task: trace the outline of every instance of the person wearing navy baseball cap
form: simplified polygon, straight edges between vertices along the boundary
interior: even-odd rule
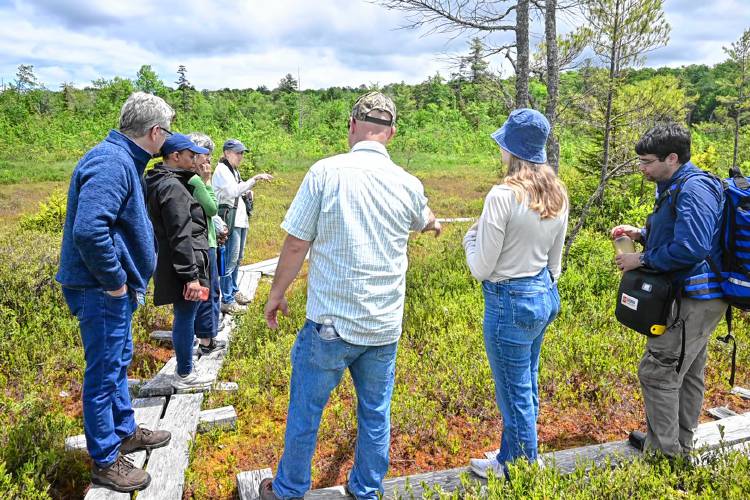
[[[253,209],[253,188],[258,181],[269,181],[273,179],[273,175],[261,173],[243,181],[239,172],[239,168],[244,158],[244,154],[250,151],[240,140],[232,138],[225,141],[223,145],[223,154],[212,177],[212,185],[219,204],[219,216],[229,228],[229,233],[225,247],[225,269],[220,278],[221,298],[220,311],[227,314],[235,314],[244,312],[251,298],[239,289],[239,270],[244,254],[250,215]]]
[[[538,453],[536,424],[539,407],[538,385],[539,357],[545,330],[560,311],[560,299],[556,284],[561,272],[561,259],[568,218],[568,202],[565,187],[548,164],[545,147],[550,128],[548,120],[540,113],[531,109],[519,109],[512,112],[503,126],[491,135],[501,150],[502,162],[507,168],[507,173],[501,184],[494,186],[486,197],[482,214],[466,235],[463,242],[471,274],[482,283],[485,305],[483,328],[485,345],[495,385],[496,400],[504,421],[499,453],[491,459],[471,459],[470,466],[475,474],[486,478],[491,470],[497,477],[507,477],[507,464],[519,458],[534,462]]]
[[[177,390],[205,388],[213,381],[210,374],[201,372],[193,363],[192,350],[194,339],[194,324],[200,301],[208,299],[209,279],[209,257],[208,228],[206,217],[201,205],[193,196],[194,185],[189,182],[194,175],[194,161],[197,154],[206,154],[210,150],[198,146],[183,134],[174,133],[166,139],[161,149],[163,163],[159,163],[145,175],[147,208],[152,221],[158,249],[156,269],[154,275],[154,305],[172,304],[174,313],[172,337],[177,365],[172,385]]]

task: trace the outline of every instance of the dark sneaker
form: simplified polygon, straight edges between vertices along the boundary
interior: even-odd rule
[[[272,488],[272,484],[273,478],[265,478],[260,482],[259,489],[259,496],[260,500],[282,500],[278,497],[277,497]]]
[[[112,465],[104,468],[100,468],[95,465],[92,468],[91,483],[119,492],[126,493],[144,489],[150,484],[151,479],[149,474],[143,470],[134,466],[135,465],[126,458],[121,453]]]
[[[171,441],[171,433],[163,430],[156,430],[152,431],[141,426],[137,426],[135,433],[122,441],[120,449],[120,454],[126,454],[138,451],[149,450],[165,446]]]
[[[643,451],[645,443],[646,435],[644,432],[638,431],[632,431],[629,435],[628,441],[630,445],[639,450]]]
[[[208,345],[201,344],[199,343],[199,356],[205,356],[214,353],[226,348],[226,341],[222,340],[217,340],[213,337]]]

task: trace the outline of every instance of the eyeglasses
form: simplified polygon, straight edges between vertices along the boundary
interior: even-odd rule
[[[168,129],[157,125],[157,127],[161,130],[168,136],[172,136],[173,134],[173,132]]]
[[[639,165],[649,165],[657,161],[663,161],[658,158],[650,159],[640,159],[640,157],[638,161]]]

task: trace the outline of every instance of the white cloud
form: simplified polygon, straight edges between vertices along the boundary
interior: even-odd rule
[[[314,88],[404,81],[416,83],[439,70],[446,76],[450,70],[442,54],[466,51],[466,37],[453,40],[447,35],[420,36],[419,32],[397,29],[405,23],[404,15],[361,0],[275,0],[271,2],[256,0],[131,0],[127,2],[92,0],[0,0],[0,16],[6,29],[0,31],[0,78],[11,80],[18,64],[33,64],[40,79],[52,88],[67,80],[82,85],[97,77],[111,78],[116,75],[133,78],[141,64],[151,64],[168,85],[173,82],[178,64],[186,64],[189,78],[198,88],[243,88],[264,85],[273,88],[285,74],[300,71],[303,88]],[[750,10],[745,7],[746,0],[669,0],[664,4],[672,29],[670,45],[650,54],[649,65],[711,63],[726,59],[721,48],[737,38],[750,22]],[[582,20],[560,15],[560,30],[570,29]],[[543,35],[539,22],[532,29],[533,43]],[[495,57],[493,67],[507,69],[507,62]]]

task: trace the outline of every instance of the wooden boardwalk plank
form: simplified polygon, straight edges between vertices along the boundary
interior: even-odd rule
[[[175,375],[176,363],[176,358],[172,357],[162,368],[153,379],[147,382],[140,388],[139,395],[141,397],[166,396],[173,394],[172,381]]]
[[[154,398],[135,399],[132,404],[134,410],[136,423],[150,429],[155,429],[159,423],[166,401],[166,397],[158,397]],[[111,490],[97,486],[92,485],[85,497],[85,500],[126,500],[130,499],[130,494],[115,492]],[[144,451],[127,455],[137,467],[142,467],[148,454]]]
[[[252,264],[238,267],[240,271],[247,271],[260,272],[266,275],[269,271],[274,272],[276,267],[278,263],[279,257],[274,257],[274,258],[262,261]]]
[[[171,344],[172,342],[172,334],[171,330],[155,330],[150,333],[150,339]]]
[[[750,399],[750,390],[747,389],[742,387],[736,386],[731,390],[731,393],[738,395],[744,399]]]
[[[266,468],[266,469],[242,472],[237,475],[237,487],[240,500],[259,500],[259,485],[262,480],[268,477],[272,477],[272,472],[270,468]]]
[[[475,218],[469,218],[463,217],[465,218],[438,218],[437,221],[441,223],[453,223],[468,222],[472,222],[476,220]]]
[[[159,429],[171,431],[172,435],[169,445],[152,451],[146,468],[152,478],[150,486],[138,494],[138,500],[150,500],[154,499],[163,500],[181,500],[184,486],[184,474],[189,462],[189,446],[195,435],[198,423],[200,409],[203,399],[203,394],[188,394],[184,395],[175,395],[171,397],[164,415],[159,425]]]
[[[540,457],[545,466],[556,467],[562,474],[567,474],[582,466],[588,469],[595,465],[603,465],[608,459],[612,465],[631,460],[641,455],[640,451],[630,446],[626,440],[599,444],[545,453]],[[695,433],[695,447],[705,453],[719,449],[725,450],[736,449],[745,451],[750,450],[750,412],[699,425]],[[455,491],[461,488],[460,475],[468,471],[472,480],[484,481],[472,473],[467,466],[443,471],[438,471],[391,479],[384,481],[385,497],[392,498],[396,495],[419,498],[422,494],[426,486],[439,486],[446,491]],[[305,499],[331,499],[348,498],[342,486],[316,490],[312,490],[305,495]],[[492,458],[497,454],[497,450],[486,453],[487,458]]]
[[[200,411],[199,418],[198,431],[202,433],[215,429],[232,430],[236,428],[237,415],[234,407],[230,405],[214,409]]]
[[[708,409],[707,413],[713,417],[718,420],[738,415],[737,413],[731,410],[725,406],[720,407],[716,407]]]
[[[242,293],[252,300],[254,299],[262,274],[261,272],[253,271],[246,271],[240,270],[238,278],[238,288]],[[273,269],[275,270],[275,264]]]

